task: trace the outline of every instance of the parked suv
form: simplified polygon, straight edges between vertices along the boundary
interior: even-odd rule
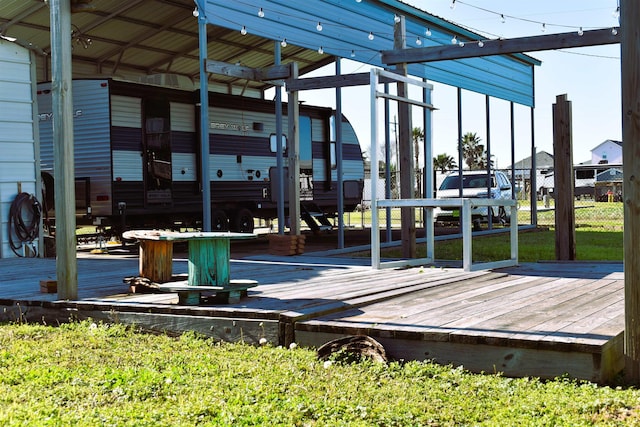
[[[462,197],[471,198],[512,199],[512,187],[507,175],[500,171],[493,171],[490,178],[486,171],[463,171],[462,180]],[[450,174],[445,178],[436,193],[436,197],[442,199],[460,197],[460,174],[456,172]],[[460,213],[458,208],[434,208],[434,221],[444,223],[459,222]],[[510,219],[510,213],[501,206],[492,206],[492,221],[506,224]],[[476,229],[480,222],[488,222],[488,207],[477,207],[472,209],[472,220]]]

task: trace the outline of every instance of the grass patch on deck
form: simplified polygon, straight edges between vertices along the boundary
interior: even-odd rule
[[[471,374],[462,369],[421,362],[378,364],[367,362],[347,365],[317,361],[313,351],[300,348],[288,349],[219,343],[188,333],[178,338],[139,333],[120,325],[103,325],[85,321],[56,327],[16,324],[0,326],[0,423],[5,426],[40,425],[94,426],[99,425],[143,426],[222,425],[353,425],[357,426],[462,425],[637,425],[640,421],[638,406],[640,391],[629,388],[614,388],[566,379],[543,381],[534,378],[510,379],[493,374],[481,375]]]

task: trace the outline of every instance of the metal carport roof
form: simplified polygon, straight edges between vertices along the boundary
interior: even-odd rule
[[[379,52],[393,47],[394,14],[403,15],[407,18],[407,47],[415,46],[419,36],[422,47],[450,43],[454,34],[458,41],[476,42],[483,37],[457,25],[395,0],[313,0],[304,2],[287,0],[197,0],[207,18],[208,58],[260,69],[274,64],[274,42],[287,38],[287,46],[282,49],[282,63],[298,62],[302,75],[334,61],[334,56],[352,59],[376,66],[382,66]],[[72,0],[72,6],[83,11],[72,15],[74,48],[72,57],[74,77],[112,76],[137,80],[142,76],[164,74],[187,77],[192,83],[199,78],[198,25],[193,13],[197,3],[192,0]],[[540,63],[529,56],[518,54],[436,63],[411,65],[408,72],[412,75],[482,93],[530,106],[534,104],[533,67]],[[0,5],[0,34],[17,40],[43,54],[38,65],[38,80],[50,80],[50,58],[49,9],[43,0],[1,0]],[[229,76],[211,75],[210,84],[220,90],[237,92],[264,91],[270,83],[239,80]],[[257,16],[261,7],[265,17]],[[247,31],[245,36],[241,30],[244,25]],[[318,23],[322,24],[322,31],[317,30]],[[317,53],[321,45],[325,53]]]

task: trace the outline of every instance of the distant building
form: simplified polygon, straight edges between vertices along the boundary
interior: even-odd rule
[[[592,155],[592,164],[623,164],[622,141],[606,140],[592,149],[591,151]]]

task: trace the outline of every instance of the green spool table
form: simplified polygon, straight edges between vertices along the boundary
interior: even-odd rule
[[[216,294],[216,302],[237,303],[246,293],[248,288],[257,286],[257,280],[230,280],[230,241],[235,240],[256,238],[256,234],[248,233],[224,232],[177,232],[153,230],[131,230],[123,234],[124,239],[137,239],[140,243],[140,255],[139,272],[141,276],[158,283],[157,288],[160,290],[179,293],[179,304],[192,305],[199,304],[201,292],[213,290]],[[188,281],[184,282],[168,282],[172,276],[172,266],[173,242],[188,241]]]

